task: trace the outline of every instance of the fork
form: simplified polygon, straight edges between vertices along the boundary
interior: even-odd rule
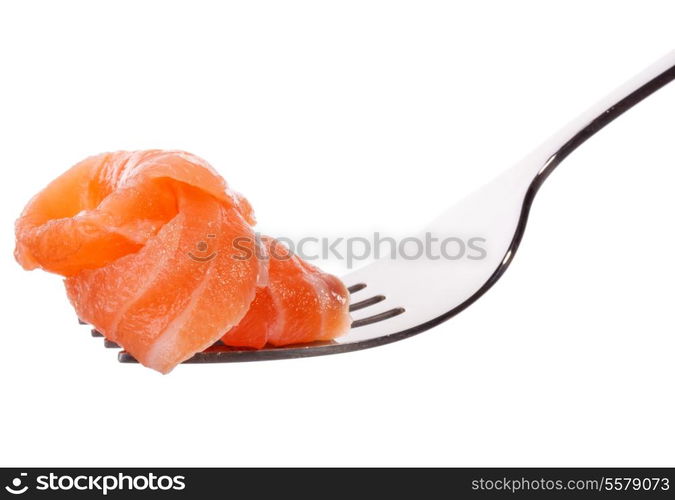
[[[397,259],[392,256],[380,259],[343,277],[350,293],[350,310],[354,319],[348,333],[334,341],[259,350],[246,350],[224,346],[220,342],[184,362],[197,363],[253,361],[305,357],[341,353],[375,347],[407,338],[434,327],[466,309],[483,295],[499,280],[511,263],[522,239],[531,207],[537,191],[555,168],[571,153],[589,138],[626,111],[675,79],[675,50],[624,84],[567,125],[518,163],[431,222],[422,234],[459,237],[480,236],[484,242],[484,259],[433,260],[427,256],[413,260]],[[120,362],[136,362],[131,355],[124,351],[117,354]],[[118,347],[108,341],[107,347]],[[101,336],[94,329],[93,336]]]

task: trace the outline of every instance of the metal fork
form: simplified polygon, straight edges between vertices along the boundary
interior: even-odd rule
[[[457,260],[421,258],[412,260],[391,257],[378,260],[343,277],[344,282],[349,285],[353,322],[350,332],[334,341],[258,350],[245,350],[217,344],[190,359],[185,363],[210,363],[252,361],[305,357],[341,353],[375,347],[407,338],[436,326],[467,308],[489,290],[508,268],[521,242],[532,203],[538,190],[554,169],[573,151],[610,122],[656,91],[675,79],[675,50],[626,83],[571,122],[521,161],[488,184],[445,212],[420,233],[458,237],[479,236],[484,239],[485,258],[475,260],[465,259]],[[117,357],[121,363],[136,362],[131,355],[122,350]],[[108,341],[107,346],[118,347]]]

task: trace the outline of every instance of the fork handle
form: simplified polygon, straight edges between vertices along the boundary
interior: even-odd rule
[[[609,94],[561,129],[515,167],[524,169],[529,175],[530,179],[536,179],[538,186],[542,183],[559,163],[589,138],[615,119],[649,96],[675,79],[675,49]]]
[[[675,79],[675,51],[672,51],[611,93],[569,123],[526,157],[465,199],[450,208],[427,227],[428,231],[441,234],[481,234],[489,241],[487,251],[489,257],[474,265],[481,268],[472,281],[474,287],[481,281],[485,283],[476,297],[498,280],[508,266],[520,245],[533,201],[540,187],[554,169],[573,151],[610,122],[670,82]]]

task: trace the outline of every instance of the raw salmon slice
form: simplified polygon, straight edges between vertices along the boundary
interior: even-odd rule
[[[269,237],[262,237],[266,257],[269,261],[268,266],[267,286],[259,288],[254,300],[248,312],[239,324],[223,336],[222,340],[226,345],[259,348],[269,345],[276,346],[330,340],[346,332],[350,326],[348,292],[342,282],[334,276],[322,272],[293,254],[279,242]]]
[[[107,338],[119,344],[143,364],[164,373],[221,338],[229,345],[257,348],[331,339],[348,329],[347,292],[339,280],[307,264],[267,237],[258,245],[252,227],[255,222],[249,201],[230,189],[222,177],[202,158],[180,151],[145,151],[108,153],[88,158],[63,173],[30,201],[16,224],[16,259],[26,269],[39,268],[65,276],[67,293],[80,318],[95,326]],[[234,248],[247,250],[247,259],[234,255]],[[271,258],[258,258],[261,249]]]
[[[224,180],[202,159],[184,152],[149,150],[149,151],[109,153],[87,158],[56,179],[30,201],[16,224],[17,245],[15,255],[20,264],[27,269],[40,268],[66,276],[74,275],[82,269],[91,269],[103,266],[126,254],[136,251],[167,222],[177,214],[176,197],[173,187],[178,183],[190,185],[219,200],[226,206],[238,210],[247,222],[254,223],[251,207],[245,199],[230,190]]]
[[[163,373],[170,371],[175,365],[210,346],[226,331],[242,319],[255,295],[259,263],[254,259],[236,260],[227,256],[233,241],[238,238],[255,238],[252,230],[236,210],[226,208],[209,196],[200,196],[192,187],[179,187],[179,214],[168,223],[138,252],[127,255],[106,266],[92,270],[86,270],[66,279],[67,292],[81,319],[94,325],[109,339],[121,345],[140,362]],[[206,239],[205,235],[213,235],[208,244],[210,253],[201,256],[197,250],[199,243]]]

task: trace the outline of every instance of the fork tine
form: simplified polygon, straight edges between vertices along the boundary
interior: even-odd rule
[[[376,304],[385,300],[387,298],[383,295],[377,295],[356,303],[350,304],[349,309],[350,312],[359,310],[372,305]]]
[[[405,308],[399,307],[372,316],[356,320],[352,322],[351,328],[356,328],[374,323],[388,319],[399,315],[405,312]]]
[[[347,289],[350,294],[355,293],[367,287],[368,286],[364,283],[357,283],[347,288]]]

